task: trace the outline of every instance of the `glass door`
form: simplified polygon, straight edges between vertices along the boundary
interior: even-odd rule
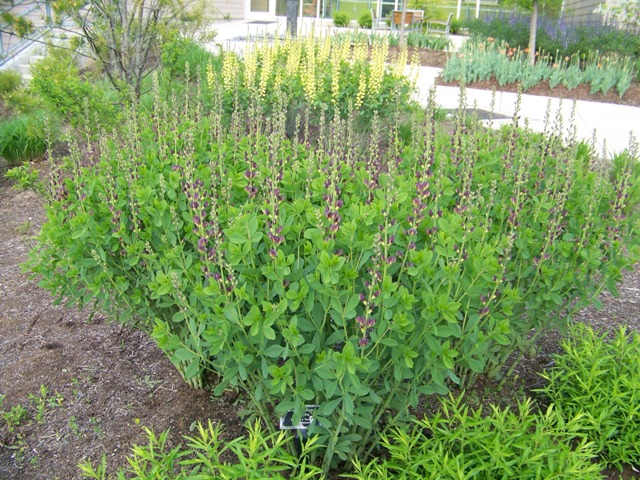
[[[275,21],[276,9],[276,0],[245,0],[245,6],[247,14],[247,19],[259,21]]]

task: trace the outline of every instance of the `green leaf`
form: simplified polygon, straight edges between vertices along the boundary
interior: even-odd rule
[[[276,335],[275,330],[271,327],[266,325],[263,329],[263,336],[269,340],[274,340],[276,339]]]
[[[234,232],[232,233],[227,235],[227,237],[230,243],[236,245],[242,245],[248,241],[247,237],[241,233],[239,232]]]
[[[334,412],[342,401],[342,398],[337,398],[330,401],[323,402],[317,410],[319,415],[325,416],[329,416],[334,413]]]
[[[249,217],[249,218],[247,222],[247,226],[249,233],[248,238],[254,239],[253,238],[255,234],[256,234],[258,230],[259,224],[257,216],[254,214]]]
[[[197,377],[200,373],[200,365],[198,361],[191,361],[187,367],[184,372],[185,376],[187,379],[191,379]]]
[[[240,323],[240,319],[238,311],[235,305],[231,304],[225,307],[223,311],[225,317],[232,322],[235,323],[239,324]]]
[[[466,360],[471,370],[476,373],[483,373],[485,367],[484,362],[481,361],[472,357],[467,357]]]
[[[298,348],[298,352],[302,355],[308,355],[314,352],[315,348],[313,344],[307,343]]]
[[[437,326],[437,334],[439,337],[446,338],[451,337],[460,338],[462,335],[462,331],[460,325],[456,323],[450,323],[443,326]]]
[[[174,353],[173,356],[176,360],[183,361],[187,361],[192,360],[198,358],[196,354],[189,350],[184,348],[179,348],[181,349],[177,349]]]
[[[310,401],[314,399],[315,398],[315,394],[312,390],[308,389],[304,389],[300,392],[300,396],[306,401]]]
[[[384,338],[379,342],[382,344],[389,347],[396,347],[400,344],[395,339],[389,338]]]
[[[280,358],[284,349],[282,346],[278,345],[271,345],[270,347],[266,348],[264,352],[267,357],[274,358]]]
[[[358,415],[352,415],[350,418],[353,423],[358,426],[363,428],[370,429],[372,428],[372,424],[370,420],[366,418],[362,417]]]
[[[322,239],[322,231],[318,228],[310,228],[306,230],[305,229],[304,238],[318,242],[317,241]]]
[[[262,317],[262,313],[258,307],[254,305],[245,316],[242,321],[243,324],[247,326],[251,326],[261,321]]]

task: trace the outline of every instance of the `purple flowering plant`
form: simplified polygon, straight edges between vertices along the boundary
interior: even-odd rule
[[[410,138],[400,135],[397,124],[384,130],[375,114],[367,134],[361,134],[352,118],[324,118],[315,130],[305,117],[298,120],[299,134],[288,136],[284,106],[265,118],[259,108],[239,109],[226,124],[219,103],[208,111],[197,96],[188,97],[167,102],[157,97],[153,110],[131,109],[121,129],[91,145],[91,154],[74,147],[64,167],[55,170],[48,196],[47,218],[28,266],[55,296],[79,305],[92,305],[150,333],[190,385],[211,388],[217,396],[229,388],[239,388],[270,430],[275,430],[275,418],[293,409],[296,424],[308,405],[317,405],[309,434],[318,436],[324,471],[354,454],[363,455],[384,429],[409,418],[421,395],[445,394],[454,385],[468,386],[478,374],[499,372],[514,352],[525,352],[540,332],[565,324],[574,310],[594,300],[605,287],[614,292],[622,270],[638,260],[639,176],[635,145],[604,169],[595,166],[589,146],[561,137],[551,124],[543,135],[512,127],[491,131],[464,116],[463,101],[454,124],[440,129],[433,100],[425,114],[412,120]],[[220,103],[223,96],[209,92]]]

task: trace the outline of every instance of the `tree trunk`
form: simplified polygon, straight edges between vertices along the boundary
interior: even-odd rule
[[[287,31],[290,33],[291,37],[296,37],[297,33],[297,20],[299,11],[299,7],[298,0],[287,0],[286,4],[287,24]]]
[[[529,47],[528,58],[529,64],[533,66],[535,63],[536,41],[537,27],[538,5],[538,0],[533,0],[532,5],[531,19],[530,28]]]
[[[405,33],[405,27],[407,8],[407,0],[402,0],[402,9],[398,44],[399,48],[403,48],[406,44]]]

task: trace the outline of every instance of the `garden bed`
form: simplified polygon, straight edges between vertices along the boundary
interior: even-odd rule
[[[19,404],[27,407],[30,415],[11,434],[3,422],[0,426],[0,479],[80,479],[77,463],[88,458],[97,461],[105,454],[111,469],[126,467],[126,456],[132,443],[145,443],[143,425],[157,432],[171,428],[170,441],[176,442],[183,435],[192,435],[190,428],[194,421],[211,419],[214,424],[224,424],[228,439],[244,433],[241,420],[237,414],[242,408],[242,398],[226,397],[213,399],[207,392],[190,389],[154,342],[146,334],[105,322],[99,314],[90,319],[90,312],[53,305],[52,297],[19,269],[32,245],[31,236],[35,235],[44,220],[44,209],[36,194],[14,190],[8,181],[2,180],[0,187],[0,277],[4,307],[0,317],[2,336],[0,343],[0,384],[6,397],[4,410]],[[470,405],[494,403],[513,405],[519,397],[542,385],[538,374],[552,362],[551,355],[559,351],[559,337],[552,333],[538,342],[535,356],[524,360],[515,370],[517,377],[510,379],[499,389],[495,381],[483,379],[467,395]],[[640,270],[626,273],[618,299],[607,294],[602,297],[604,307],[600,312],[592,308],[580,312],[578,319],[599,329],[614,329],[623,324],[640,332]],[[39,424],[34,418],[42,384],[48,389],[45,412]],[[623,478],[634,478],[634,472],[627,470]],[[420,404],[426,413],[434,404]],[[612,471],[609,478],[618,478],[618,472]]]
[[[572,90],[568,89],[561,84],[553,88],[549,87],[548,82],[541,83],[522,93],[526,94],[561,98],[571,100],[577,100],[608,103],[640,107],[640,82],[635,79],[622,98],[613,89],[603,96],[601,93],[591,94],[589,85],[583,84]],[[422,49],[417,49],[420,66],[443,68],[451,54],[447,52]],[[509,92],[518,92],[518,85],[514,83],[500,86],[496,78],[490,80],[468,84],[468,88]],[[437,81],[437,85],[448,86],[459,86],[459,82],[444,82],[440,76]],[[398,47],[390,47],[390,59],[398,55]],[[414,49],[410,47],[408,58],[410,62],[414,57]]]
[[[226,429],[225,440],[246,433],[238,415],[247,405],[247,398],[231,387],[214,399],[208,391],[189,389],[176,369],[148,335],[137,330],[108,323],[103,315],[54,305],[49,294],[19,269],[34,246],[33,237],[45,222],[44,205],[35,194],[13,190],[8,181],[0,178],[0,220],[1,224],[0,279],[5,307],[0,315],[0,330],[4,333],[0,345],[0,412],[0,478],[38,479],[43,478],[80,478],[77,463],[91,459],[95,466],[104,454],[111,472],[126,466],[132,443],[146,443],[143,425],[157,433],[171,428],[170,443],[175,444],[184,435],[193,435],[194,422],[207,420]],[[464,402],[471,407],[492,403],[514,407],[518,400],[543,384],[538,374],[551,365],[561,337],[552,333],[540,339],[514,371],[503,383],[480,375],[468,392]],[[624,325],[635,331],[640,331],[640,270],[627,273],[620,288],[621,297],[602,296],[603,311],[590,310],[581,311],[577,318],[599,329],[609,330]],[[438,403],[433,395],[422,399],[415,414],[433,413]],[[373,109],[377,98],[356,96],[356,102]],[[32,267],[42,268],[56,256],[42,254]],[[150,289],[145,298],[167,294],[159,291],[170,284],[166,283]],[[334,276],[323,262],[322,281],[327,285]],[[314,84],[304,83],[304,97],[315,98]],[[99,251],[116,257],[122,250],[109,246]],[[64,239],[75,239],[73,245],[88,246],[73,232]],[[367,346],[370,333],[363,328],[363,343],[356,343],[362,348]],[[82,268],[93,263],[87,255],[78,259]],[[247,243],[237,230],[229,235],[235,241]],[[210,387],[216,386],[216,379],[206,376],[203,382]],[[343,84],[350,87],[354,82],[346,70]],[[349,103],[348,99],[330,103],[337,109]],[[277,242],[279,232],[269,230],[271,242]],[[250,242],[261,240],[255,231],[247,237]],[[250,166],[244,178],[252,179],[255,167]],[[222,81],[235,86],[236,79],[223,76]],[[180,170],[180,165],[173,165],[167,179]],[[218,315],[206,315],[206,322],[223,318]],[[375,60],[384,72],[384,56]],[[200,216],[193,214],[194,225],[201,225]],[[69,186],[84,188],[86,184],[69,182]],[[275,420],[275,415],[264,414],[264,421]],[[438,52],[438,61],[446,60],[446,53]],[[67,195],[63,189],[56,191],[62,200]],[[92,207],[90,216],[98,218],[97,208]],[[257,90],[267,95],[266,83]],[[95,238],[100,242],[105,235],[98,232]],[[313,239],[315,229],[308,229],[309,238]],[[384,86],[397,85],[397,80],[389,81]],[[274,333],[265,328],[264,338]],[[47,173],[41,166],[39,174],[45,177]],[[398,259],[389,257],[384,261],[393,263]],[[247,229],[256,230],[248,219]],[[448,304],[439,307],[447,314]],[[229,57],[227,67],[237,60]],[[371,287],[372,298],[379,296]],[[222,69],[227,75],[235,69]],[[362,94],[373,91],[362,87]],[[614,471],[608,478],[619,478]],[[146,194],[144,188],[135,196]],[[65,278],[72,284],[73,275]],[[163,222],[170,228],[174,222]],[[66,219],[60,226],[68,227]]]

